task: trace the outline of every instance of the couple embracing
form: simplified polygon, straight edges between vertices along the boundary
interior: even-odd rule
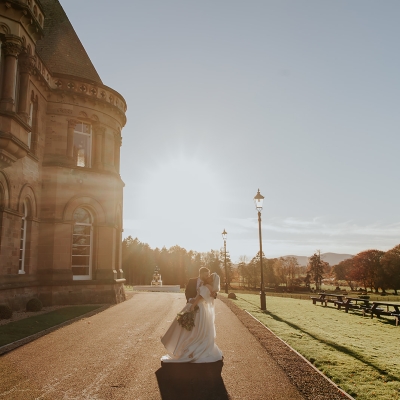
[[[222,360],[222,352],[215,343],[216,332],[215,329],[215,313],[214,300],[218,291],[220,290],[220,277],[215,273],[211,273],[207,268],[203,267],[199,271],[199,278],[194,278],[189,280],[185,292],[187,303],[178,316],[187,313],[194,313],[188,315],[194,315],[194,325],[190,330],[180,325],[177,318],[175,319],[161,340],[161,341],[169,353],[161,358],[161,362],[176,362],[183,363],[187,362],[198,363],[207,363]]]

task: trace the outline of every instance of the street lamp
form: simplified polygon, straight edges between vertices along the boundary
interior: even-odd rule
[[[226,245],[227,233],[225,229],[224,230],[222,233],[222,237],[224,241],[224,257],[225,275],[225,293],[228,293],[228,275],[227,270],[226,253]]]
[[[266,310],[266,296],[265,292],[263,275],[262,254],[263,256],[262,247],[262,243],[261,222],[261,212],[263,208],[263,204],[264,196],[261,195],[259,189],[255,197],[254,198],[255,205],[258,212],[259,231],[260,253],[260,257],[261,279],[261,287],[260,296],[261,310]]]

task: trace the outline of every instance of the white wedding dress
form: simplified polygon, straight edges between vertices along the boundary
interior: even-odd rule
[[[199,286],[198,293],[204,298],[198,303],[199,309],[195,316],[194,327],[190,332],[179,325],[178,321],[175,319],[161,340],[169,354],[162,357],[161,361],[165,363],[169,362],[182,363],[190,362],[195,363],[208,363],[222,360],[222,352],[215,343],[216,332],[215,327],[215,316],[214,299],[210,294],[209,289],[205,286]],[[190,310],[191,305],[189,302],[182,310],[182,312]]]

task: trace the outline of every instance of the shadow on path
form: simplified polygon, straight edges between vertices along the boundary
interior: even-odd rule
[[[211,363],[163,363],[161,368],[156,371],[156,375],[162,400],[190,399],[191,400],[229,400],[230,398],[225,387],[221,374],[223,365],[222,361]]]

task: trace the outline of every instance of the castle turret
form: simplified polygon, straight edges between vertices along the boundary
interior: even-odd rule
[[[2,67],[0,71],[0,219],[2,227],[0,241],[0,303],[3,299],[15,308],[23,307],[30,297],[37,296],[46,304],[119,302],[124,299],[121,257],[123,195],[124,184],[119,174],[120,160],[121,132],[126,123],[126,102],[118,92],[104,85],[58,0],[42,0],[6,1],[0,0],[0,31]]]

